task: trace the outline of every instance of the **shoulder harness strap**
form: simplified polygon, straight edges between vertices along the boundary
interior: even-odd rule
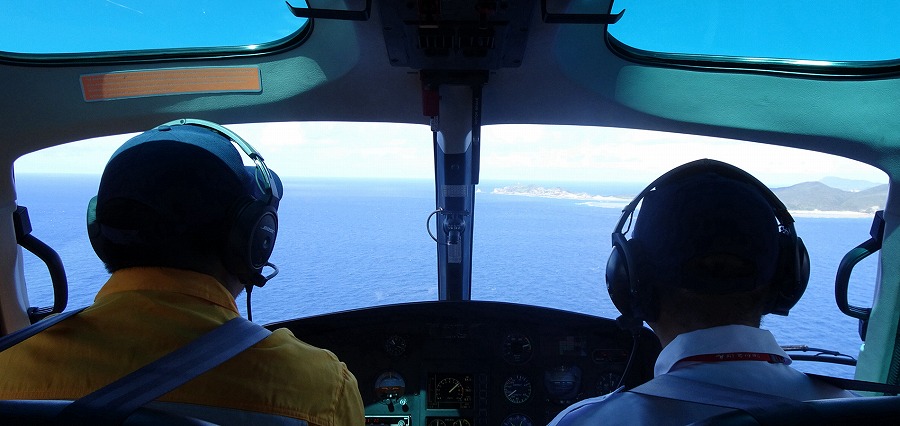
[[[120,424],[133,412],[145,404],[163,395],[222,363],[267,337],[271,332],[264,328],[241,317],[236,317],[188,344],[94,392],[75,401],[60,413],[58,418],[82,423],[101,424]]]
[[[0,338],[0,352],[1,352],[31,337],[68,318],[84,310],[85,308],[75,310],[48,317],[30,326],[21,329]]]
[[[749,414],[761,424],[765,424],[769,412],[779,407],[789,406],[797,409],[790,412],[797,413],[797,420],[808,421],[819,416],[812,408],[802,402],[783,397],[738,389],[664,374],[629,391],[635,393],[674,400],[741,410]],[[690,388],[690,392],[683,391]],[[787,419],[778,419],[782,421]]]

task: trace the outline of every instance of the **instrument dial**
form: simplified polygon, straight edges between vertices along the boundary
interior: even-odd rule
[[[527,415],[515,413],[508,416],[502,422],[501,426],[532,426],[533,424],[531,420]]]
[[[527,363],[530,360],[533,353],[533,348],[531,340],[526,335],[519,333],[511,333],[505,336],[502,345],[502,356],[505,361],[514,365],[519,365]]]
[[[578,366],[568,365],[561,365],[544,372],[544,383],[551,400],[557,403],[566,404],[570,404],[574,402],[580,389],[581,381],[581,370]]]
[[[503,389],[506,399],[513,404],[521,404],[527,401],[532,396],[532,384],[528,377],[521,374],[517,374],[507,378],[503,385]]]
[[[435,387],[435,402],[451,402],[462,401],[464,394],[464,389],[462,383],[457,379],[453,377],[446,377],[438,382]]]
[[[621,380],[621,375],[614,372],[604,372],[606,373],[601,373],[596,386],[598,395],[604,395],[609,393],[615,390],[619,384]]]
[[[470,374],[433,373],[429,374],[427,388],[427,400],[429,409],[469,409],[473,408],[474,395],[474,376]]]
[[[385,340],[383,345],[385,352],[389,355],[393,357],[397,357],[403,355],[405,352],[407,347],[407,343],[406,339],[402,336],[394,334],[390,336]]]
[[[375,392],[379,399],[391,402],[402,396],[405,392],[405,382],[403,378],[399,373],[392,371],[383,372],[376,380],[375,385]]]

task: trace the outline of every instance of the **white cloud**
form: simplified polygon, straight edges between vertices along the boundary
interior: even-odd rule
[[[885,174],[871,166],[836,156],[762,144],[667,133],[624,129],[568,126],[505,125],[484,127],[482,131],[481,179],[502,179],[540,182],[574,180],[647,183],[673,167],[698,158],[715,158],[743,168],[770,186],[783,186],[830,176],[886,182]],[[432,134],[427,126],[406,124],[325,122],[321,123],[271,123],[228,126],[261,152],[269,166],[282,176],[331,177],[433,178]],[[16,172],[99,173],[114,150],[131,135],[122,135],[74,143],[29,154],[16,162]]]

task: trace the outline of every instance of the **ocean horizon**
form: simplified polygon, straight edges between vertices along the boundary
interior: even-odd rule
[[[437,299],[435,242],[429,236],[425,221],[434,210],[434,183],[426,181],[284,178],[285,193],[279,209],[279,234],[271,261],[280,267],[279,275],[253,294],[253,319],[262,324],[371,306]],[[499,301],[549,307],[609,318],[619,316],[606,293],[603,276],[610,247],[610,234],[630,191],[639,192],[642,185],[597,187],[582,183],[564,189],[570,193],[583,193],[604,199],[578,199],[567,196],[540,196],[494,192],[511,183],[484,181],[477,186],[471,299]],[[822,212],[794,212],[797,231],[808,248],[812,262],[811,280],[803,298],[786,318],[768,314],[761,327],[772,330],[781,345],[803,345],[837,351],[857,358],[861,342],[857,333],[857,320],[843,315],[834,302],[834,279],[836,268],[845,253],[867,239],[872,216]],[[95,195],[99,176],[87,175],[74,176],[17,174],[18,201],[29,210],[34,235],[59,252],[69,279],[69,309],[89,305],[109,275],[90,247],[85,228],[85,213],[88,200]],[[45,267],[32,254],[26,254],[25,265],[31,307],[52,305],[52,291]],[[852,305],[871,306],[877,262],[869,258],[854,269],[849,296]],[[804,371],[852,378],[852,366],[796,361],[795,366]],[[243,294],[236,300],[240,311],[246,315]],[[568,183],[533,183],[551,189]],[[427,225],[434,232],[434,219]]]

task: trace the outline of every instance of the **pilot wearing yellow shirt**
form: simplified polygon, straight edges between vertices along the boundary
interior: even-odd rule
[[[262,273],[272,252],[277,232],[277,208],[283,186],[248,144],[222,126],[198,120],[183,120],[163,125],[129,140],[112,156],[103,173],[98,194],[89,204],[88,229],[94,249],[112,275],[90,307],[0,354],[0,399],[78,399],[185,345],[238,315],[234,297],[266,282]],[[364,409],[355,377],[333,353],[304,343],[287,330],[281,328],[248,349],[160,397],[152,406],[218,422],[237,424],[261,424],[364,425]],[[245,167],[232,140],[256,161],[256,166]]]

